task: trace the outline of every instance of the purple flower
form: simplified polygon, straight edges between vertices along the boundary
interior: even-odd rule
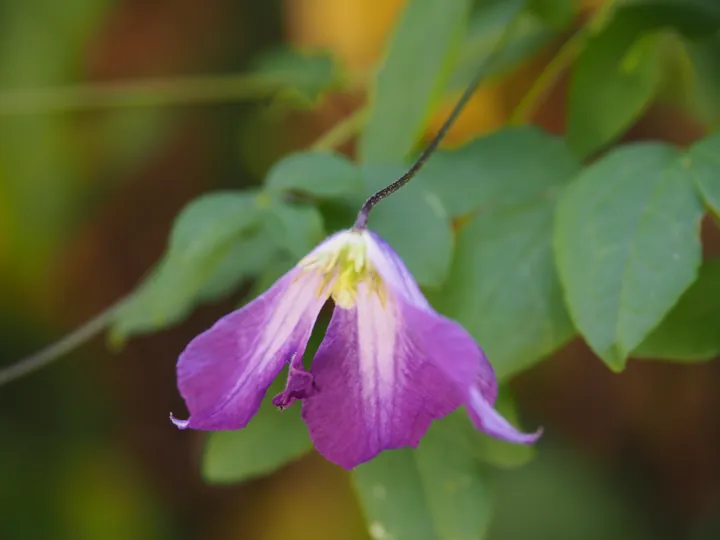
[[[317,450],[329,460],[347,469],[369,460],[383,450],[417,445],[433,420],[443,417],[464,403],[475,426],[489,435],[512,442],[530,444],[541,434],[522,434],[493,409],[498,387],[492,367],[475,341],[459,324],[433,311],[399,256],[375,232],[350,230],[330,236],[264,293],[248,305],[220,319],[213,327],[196,337],[180,356],[177,367],[179,389],[191,414],[187,420],[171,419],[178,427],[205,430],[236,430],[246,426],[258,409],[269,386],[286,364],[290,364],[286,388],[272,402],[283,409],[298,399],[302,401],[302,414]],[[326,334],[308,373],[301,361],[316,318],[327,298],[334,299],[335,308]]]

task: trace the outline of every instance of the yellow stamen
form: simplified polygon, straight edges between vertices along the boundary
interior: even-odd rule
[[[382,281],[367,257],[364,233],[348,232],[342,244],[329,246],[327,250],[312,254],[301,261],[300,265],[309,271],[320,272],[324,275],[317,290],[318,297],[327,294],[328,290],[336,305],[346,309],[352,308],[356,304],[358,287],[362,282],[367,286],[371,294],[376,293],[384,306],[387,296]]]

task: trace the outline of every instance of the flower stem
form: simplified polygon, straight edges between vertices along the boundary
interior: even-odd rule
[[[436,134],[409,169],[399,178],[392,183],[372,195],[365,201],[358,214],[353,229],[362,230],[366,228],[369,214],[375,205],[385,198],[391,195],[409,183],[437,148],[468,102],[481,83],[492,70],[493,64],[508,42],[518,18],[517,14],[512,21],[508,24],[503,33],[483,61],[479,69]]]
[[[94,317],[69,334],[42,350],[17,362],[10,366],[0,370],[0,386],[1,386],[41,369],[97,335],[109,325],[115,315],[117,310],[126,298],[114,304],[98,315]]]
[[[607,0],[562,46],[535,81],[531,87],[514,110],[508,123],[515,126],[527,123],[543,99],[554,85],[560,76],[576,59],[584,49],[589,39],[604,29],[612,18],[613,12],[616,6],[616,0]]]

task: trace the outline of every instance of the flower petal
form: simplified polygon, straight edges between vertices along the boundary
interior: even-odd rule
[[[470,416],[476,427],[487,434],[512,442],[531,444],[541,435],[541,429],[532,434],[525,434],[518,431],[492,408],[497,396],[497,383],[493,368],[476,342],[461,325],[436,313],[427,301],[404,263],[391,246],[375,233],[368,232],[366,239],[369,258],[385,283],[397,297],[403,313],[402,317],[412,329],[416,342],[420,343],[423,351],[455,386],[462,394]]]
[[[288,407],[297,400],[309,397],[315,391],[314,378],[308,371],[306,371],[302,362],[302,354],[294,354],[289,363],[289,368],[286,386],[283,392],[274,397],[272,401],[273,405],[280,409],[284,409]]]
[[[410,304],[400,304],[406,324],[410,325],[416,341],[433,364],[441,370],[445,378],[462,394],[468,413],[476,428],[490,435],[510,442],[528,444],[533,442],[541,435],[541,429],[532,434],[525,434],[517,430],[492,407],[497,395],[497,381],[491,365],[483,352],[475,341],[461,325],[444,317],[430,309],[420,309]]]
[[[315,378],[316,391],[303,401],[303,415],[317,450],[329,460],[345,468],[352,468],[372,458],[382,450],[417,445],[433,420],[446,415],[462,403],[461,394],[442,375],[441,370],[428,360],[424,350],[413,336],[393,298],[386,298],[384,303],[362,282],[359,286],[356,305],[350,309],[336,307],[325,337],[313,361],[311,372]]]
[[[471,388],[469,392],[469,400],[467,404],[467,408],[471,419],[476,427],[488,435],[513,443],[530,444],[534,443],[541,435],[543,430],[540,428],[534,433],[527,434],[519,431],[497,412],[489,402],[483,397],[481,392],[476,388]]]
[[[406,301],[420,308],[431,309],[430,306],[412,275],[394,249],[378,235],[371,231],[364,231],[368,258],[386,285],[392,289],[394,293],[399,295]]]
[[[322,289],[322,274],[295,268],[280,279],[267,291],[244,307],[222,318],[211,328],[193,339],[181,355],[177,364],[178,386],[190,412],[189,420],[172,420],[178,427],[208,430],[233,430],[243,428],[256,412],[268,387],[286,363],[294,357],[302,357],[314,323],[328,295]]]

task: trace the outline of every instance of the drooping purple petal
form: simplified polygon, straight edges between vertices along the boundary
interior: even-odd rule
[[[350,309],[336,307],[325,337],[313,361],[311,372],[315,378],[316,391],[303,401],[303,417],[307,424],[316,449],[329,460],[345,468],[352,468],[372,458],[382,450],[417,445],[433,420],[446,415],[461,404],[462,398],[455,385],[451,384],[436,365],[429,360],[426,352],[403,316],[393,298],[381,299],[362,282],[358,288],[356,305]]]
[[[475,341],[461,325],[429,309],[420,309],[408,303],[398,300],[404,318],[411,328],[417,342],[432,363],[442,371],[443,375],[462,394],[462,398],[475,427],[491,436],[511,442],[529,444],[535,441],[541,435],[541,430],[531,434],[526,434],[519,431],[500,415],[493,407],[497,394],[497,381],[491,365],[483,352]]]
[[[302,357],[314,323],[328,295],[322,288],[322,274],[295,268],[280,279],[266,292],[244,307],[220,319],[215,325],[192,340],[180,357],[177,366],[178,386],[190,413],[188,420],[172,420],[178,427],[208,430],[233,430],[243,428],[256,412],[268,387],[286,363],[294,357]]]
[[[518,431],[493,409],[497,394],[497,381],[492,367],[484,353],[476,342],[461,325],[435,312],[426,300],[408,269],[392,247],[375,233],[368,233],[370,238],[368,245],[368,257],[386,284],[396,296],[402,319],[408,327],[407,332],[412,334],[415,341],[429,360],[436,365],[461,394],[474,425],[485,433],[511,442],[532,443],[540,436],[541,431],[531,434],[525,434]]]
[[[491,436],[513,443],[528,444],[532,444],[539,438],[542,433],[542,428],[538,429],[535,433],[523,433],[519,431],[494,409],[492,405],[485,399],[478,388],[471,388],[469,392],[469,398],[467,404],[468,413],[473,423],[478,429]]]

